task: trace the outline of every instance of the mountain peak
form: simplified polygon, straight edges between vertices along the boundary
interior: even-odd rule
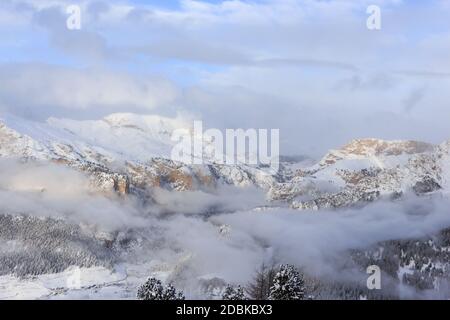
[[[347,160],[356,159],[365,159],[390,156],[411,155],[432,151],[435,146],[431,144],[423,142],[411,140],[386,140],[371,138],[365,138],[363,139],[356,139],[351,141],[342,147],[334,150],[330,150],[320,162],[319,165],[324,166],[332,165],[333,164],[340,160],[349,159]]]
[[[377,156],[381,155],[388,156],[393,155],[410,154],[423,153],[432,150],[434,146],[431,144],[423,142],[410,140],[394,140],[390,141],[372,138],[368,138],[364,139],[355,139],[338,150],[338,151],[348,154],[364,156],[368,156],[373,155]]]
[[[158,129],[164,131],[170,132],[178,128],[189,127],[189,123],[180,117],[170,118],[157,115],[144,115],[129,113],[114,113],[103,118],[103,121],[114,127],[123,127],[140,129],[145,131]]]

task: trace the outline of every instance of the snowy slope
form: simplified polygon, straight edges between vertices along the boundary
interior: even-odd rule
[[[316,164],[308,168],[299,169],[289,182],[274,185],[270,192],[275,199],[285,199],[291,202],[292,207],[300,209],[319,209],[325,207],[337,207],[348,206],[358,203],[376,200],[381,197],[396,198],[408,193],[424,194],[437,191],[444,192],[448,191],[449,163],[449,151],[445,143],[439,146],[413,141],[386,141],[375,139],[360,139],[351,142],[340,149],[332,150]]]
[[[131,114],[113,114],[100,120],[84,121],[51,118],[45,124],[22,119],[12,116],[4,116],[0,118],[0,156],[50,161],[65,164],[90,174],[102,190],[118,190],[122,193],[128,193],[130,189],[145,192],[147,188],[159,187],[178,190],[188,190],[214,187],[221,184],[228,184],[240,186],[255,186],[267,188],[274,182],[275,178],[268,174],[265,169],[244,165],[220,165],[208,160],[207,156],[203,165],[193,165],[176,162],[169,159],[175,142],[171,140],[172,132],[177,129],[190,130],[190,123],[180,118],[166,118],[158,116],[146,116]]]
[[[40,123],[17,118],[12,116],[3,116],[0,121],[3,125],[4,133],[15,134],[15,141],[16,149],[10,152],[15,154],[19,149],[27,150],[26,155],[38,157],[59,156],[70,157],[76,154],[80,157],[88,159],[95,153],[99,153],[113,159],[146,161],[153,157],[160,157],[169,158],[173,142],[169,139],[174,129],[189,127],[187,123],[179,119],[172,119],[155,116],[139,116],[131,114],[113,114],[101,120],[89,121],[80,121],[50,118],[46,123]],[[64,146],[69,147],[69,149],[64,150]]]
[[[274,175],[264,169],[243,164],[233,165],[221,165],[207,160],[203,165],[190,165],[170,160],[170,154],[175,142],[170,140],[173,130],[190,128],[190,122],[180,118],[166,118],[152,115],[146,116],[131,114],[113,114],[100,120],[84,121],[51,118],[45,123],[38,123],[10,116],[3,116],[0,121],[0,157],[21,157],[43,160],[59,161],[94,175],[94,179],[108,180],[97,184],[127,193],[131,190],[145,190],[157,187],[173,190],[190,190],[210,188],[222,184],[241,186],[254,186],[267,190],[271,200],[287,200],[293,207],[301,209],[346,206],[363,201],[372,201],[381,197],[396,197],[408,192],[423,193],[440,190],[445,192],[450,184],[449,151],[448,142],[438,146],[416,141],[387,141],[376,139],[361,139],[355,140],[340,148],[329,152],[317,163],[309,167],[302,167],[292,172],[296,165],[282,163],[280,172]]]
[[[0,160],[18,158],[27,164],[50,163],[77,170],[77,174],[68,177],[86,176],[97,189],[111,191],[115,197],[100,198],[117,200],[117,212],[103,202],[94,201],[99,195],[89,189],[79,202],[72,202],[74,207],[87,208],[88,226],[83,223],[67,226],[64,221],[42,218],[25,218],[30,212],[21,209],[18,217],[4,205],[0,214],[0,299],[41,298],[45,299],[74,298],[134,298],[137,286],[148,276],[154,275],[162,279],[177,275],[186,268],[185,259],[197,267],[196,257],[189,252],[175,248],[176,256],[168,263],[159,263],[151,256],[157,250],[162,250],[165,258],[170,242],[162,231],[151,228],[137,232],[135,228],[143,221],[129,224],[131,217],[120,215],[131,208],[123,206],[127,199],[136,200],[139,208],[144,207],[145,220],[153,214],[198,214],[205,217],[242,210],[248,210],[256,215],[269,214],[276,208],[288,206],[300,210],[362,206],[379,199],[396,200],[411,193],[421,196],[439,193],[446,197],[450,188],[450,143],[446,142],[436,146],[416,141],[386,141],[375,139],[359,139],[328,153],[315,164],[291,161],[281,164],[281,171],[271,175],[262,168],[243,165],[221,165],[210,162],[202,165],[191,165],[169,160],[173,142],[170,138],[174,129],[190,127],[187,121],[153,116],[139,116],[131,114],[115,114],[100,120],[84,121],[51,118],[43,124],[10,116],[0,116]],[[34,167],[20,171],[20,189],[16,185],[0,184],[5,200],[20,193],[16,201],[32,200],[39,204],[37,211],[64,209],[69,216],[76,212],[72,206],[65,208],[66,200],[57,199],[49,205],[52,194],[65,194],[59,187],[50,188],[40,181],[24,178]],[[101,212],[109,216],[114,213],[122,229],[118,232],[104,232],[91,225],[102,219]],[[208,225],[205,242],[227,241],[222,233],[228,226]],[[420,277],[426,272],[411,265],[406,259],[398,265],[399,279],[412,272]],[[241,187],[255,187],[267,193],[270,205],[243,191]],[[440,263],[448,257],[445,243],[433,264],[432,280],[441,269]],[[72,266],[79,266],[81,281],[79,288],[70,288],[68,282],[76,269]],[[218,281],[215,276],[208,277],[200,273],[207,286],[216,290]],[[67,190],[78,192],[78,179],[70,178],[74,181],[63,180]],[[404,247],[413,252],[416,262],[425,256],[414,250],[414,246],[407,242]],[[189,225],[180,227],[176,233],[184,235]],[[87,200],[93,201],[94,209],[82,206]],[[426,249],[428,238],[422,241]],[[157,237],[149,241],[148,235]]]

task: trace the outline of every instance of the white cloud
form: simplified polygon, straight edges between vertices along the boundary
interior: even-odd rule
[[[450,66],[447,58],[450,46],[447,20],[450,8],[443,1],[433,1],[426,5],[393,0],[377,1],[312,1],[272,0],[256,2],[234,0],[215,3],[186,0],[178,7],[168,9],[152,5],[134,5],[130,2],[80,1],[83,8],[83,31],[75,33],[66,31],[63,8],[67,1],[24,1],[29,7],[22,19],[30,18],[30,32],[43,32],[49,35],[50,49],[72,59],[71,63],[84,67],[75,69],[45,68],[10,66],[7,75],[1,76],[0,103],[6,109],[34,115],[41,112],[45,115],[81,116],[102,116],[110,111],[137,112],[182,109],[203,119],[207,125],[224,128],[249,127],[280,128],[285,145],[281,149],[287,153],[307,152],[320,155],[330,148],[357,137],[408,138],[439,142],[450,137],[450,131],[444,121],[448,116]],[[119,75],[107,70],[110,65],[126,70],[131,64],[134,69],[151,69],[186,86],[178,89],[166,81]],[[377,3],[382,9],[383,22],[381,31],[373,32],[366,29],[367,4]],[[9,1],[11,7],[20,1]],[[32,31],[31,26],[43,28]]]
[[[138,77],[101,70],[89,69],[73,69],[43,65],[5,65],[0,67],[0,103],[10,112],[21,114],[31,114],[41,119],[51,116],[53,111],[59,114],[69,114],[71,109],[73,114],[84,110],[93,114],[105,114],[120,110],[131,110],[143,112],[170,104],[176,99],[178,93],[176,88],[169,82],[161,78]]]

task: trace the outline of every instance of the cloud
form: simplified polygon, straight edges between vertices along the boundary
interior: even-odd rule
[[[433,198],[409,196],[398,202],[375,202],[364,207],[318,211],[300,211],[287,208],[269,208],[265,210],[249,210],[262,200],[259,194],[251,190],[240,192],[232,188],[219,189],[216,195],[191,192],[178,194],[163,192],[156,195],[157,203],[144,203],[132,198],[107,197],[90,191],[86,178],[83,174],[65,167],[46,163],[19,163],[12,160],[1,160],[0,173],[3,178],[0,184],[1,212],[15,215],[23,214],[35,217],[50,217],[93,230],[111,233],[108,239],[116,238],[132,244],[125,252],[129,263],[168,263],[172,272],[171,277],[186,290],[191,298],[199,298],[197,289],[199,278],[219,277],[231,282],[246,284],[262,262],[274,261],[299,265],[311,275],[337,280],[359,279],[361,275],[348,266],[348,250],[367,248],[382,241],[426,237],[450,226],[450,217],[447,209],[450,204],[448,200],[438,196]],[[59,237],[68,241],[63,232],[72,228],[66,227],[48,238],[50,242]],[[234,212],[220,213],[210,208],[220,208]],[[176,211],[169,215],[159,215],[163,210]],[[27,226],[35,232],[39,226]]]
[[[102,70],[67,68],[36,64],[30,65],[0,65],[0,103],[6,111],[21,115],[30,116],[41,120],[53,115],[57,116],[83,114],[93,117],[107,114],[117,111],[129,110],[139,112],[147,112],[155,108],[171,104],[176,99],[178,91],[169,81],[155,77],[134,77],[130,75]]]
[[[289,0],[205,2],[186,0],[169,9],[153,5],[137,5],[130,1],[81,1],[83,29],[75,32],[67,31],[65,7],[73,1],[35,0],[4,0],[0,5],[0,24],[4,34],[17,36],[17,42],[6,41],[0,45],[6,62],[0,66],[0,110],[35,119],[45,119],[49,117],[98,118],[113,112],[166,113],[181,111],[203,120],[205,127],[228,128],[280,128],[282,154],[307,154],[320,157],[328,150],[356,138],[413,139],[438,143],[449,138],[450,66],[448,56],[450,49],[448,22],[450,7],[445,1],[418,2],[333,0],[329,1]],[[273,257],[305,266],[311,272],[336,275],[334,267],[343,251],[391,239],[424,236],[450,224],[447,200],[412,199],[402,203],[378,203],[359,210],[300,212],[284,208],[266,211],[246,211],[251,207],[264,203],[260,193],[250,190],[241,193],[231,189],[219,190],[217,194],[194,192],[175,194],[160,190],[154,192],[156,202],[148,207],[132,199],[125,201],[90,194],[83,174],[57,167],[0,163],[0,202],[5,212],[64,218],[71,222],[93,224],[110,231],[133,229],[153,245],[143,245],[141,257],[175,261],[181,252],[190,254],[191,260],[187,263],[194,282],[197,276],[216,273],[230,281],[246,282],[262,260]],[[366,9],[368,4],[379,4],[382,11],[382,30],[373,32],[366,29]],[[231,225],[231,234],[220,236],[219,227],[223,224]],[[209,216],[212,211],[235,211],[239,212]],[[165,244],[156,249],[154,243]]]
[[[23,214],[33,216],[59,218],[67,219],[69,223],[94,225],[101,230],[114,231],[122,228],[143,226],[144,220],[137,204],[131,198],[125,202],[121,202],[113,197],[108,197],[91,186],[88,177],[79,172],[64,166],[46,163],[22,163],[13,159],[2,159],[0,163],[0,172],[3,178],[0,184],[0,200],[2,213],[17,215]]]
[[[86,27],[76,31],[67,29],[66,23],[68,16],[65,10],[66,6],[63,5],[59,6],[53,6],[35,11],[31,22],[47,31],[49,35],[49,40],[53,47],[63,51],[66,55],[85,60],[89,62],[101,62],[110,59],[117,58],[117,52],[108,44],[107,40],[96,31]],[[98,6],[96,3],[92,3],[90,7],[93,17],[98,16],[107,9]],[[89,23],[83,19],[87,18],[82,14],[81,17],[82,25]]]
[[[232,128],[280,128],[281,154],[305,154],[320,158],[331,148],[342,145],[355,138],[413,139],[439,143],[450,138],[450,132],[446,126],[444,118],[450,116],[447,102],[450,97],[444,88],[450,83],[446,80],[431,83],[390,74],[377,72],[367,74],[338,69],[326,77],[309,69],[303,71],[287,66],[273,69],[256,67],[237,67],[205,76],[201,84],[184,92],[183,98],[184,106],[192,113],[197,115],[203,119],[205,127]]]
[[[422,77],[434,79],[446,78],[450,78],[450,72],[442,72],[430,71],[405,70],[401,71],[395,71],[396,74],[407,76],[416,77]]]
[[[264,1],[260,2],[234,1],[213,2],[181,1],[175,6],[159,6],[155,4],[137,4],[131,1],[100,2],[87,0],[82,2],[83,29],[73,33],[65,28],[66,14],[64,8],[68,1],[24,1],[27,10],[15,10],[20,2],[10,1],[2,9],[8,15],[17,15],[29,23],[26,33],[49,37],[38,42],[45,54],[31,54],[35,44],[12,49],[10,56],[26,57],[25,61],[41,61],[46,67],[29,67],[14,63],[5,69],[18,69],[6,72],[0,91],[0,104],[2,109],[41,119],[50,116],[96,118],[111,112],[128,112],[189,113],[204,121],[206,126],[222,128],[279,128],[283,140],[281,144],[282,154],[307,153],[317,157],[323,155],[327,150],[355,138],[416,139],[438,143],[450,137],[450,132],[444,121],[448,116],[449,84],[448,43],[449,33],[445,26],[450,8],[438,0],[423,4],[398,1]],[[366,9],[369,4],[378,4],[382,11],[382,30],[373,32],[366,29]],[[417,24],[417,17],[428,16],[427,23]],[[35,80],[41,77],[49,80],[41,83]],[[55,63],[60,67],[47,67]]]
[[[242,241],[240,237],[250,237],[270,248],[264,254],[272,254],[275,259],[304,266],[308,272],[322,276],[331,276],[339,278],[340,258],[349,259],[345,254],[346,250],[367,248],[379,242],[396,239],[406,239],[426,237],[450,226],[450,218],[447,213],[448,200],[438,199],[424,199],[412,198],[399,203],[391,203],[383,202],[370,205],[363,208],[332,211],[309,212],[305,211],[301,212],[284,209],[277,209],[260,212],[237,212],[230,215],[224,215],[216,217],[217,221],[228,224],[231,228],[230,241]]]
[[[173,192],[162,189],[158,189],[154,190],[152,195],[154,200],[157,204],[161,213],[181,213],[189,215],[201,215],[215,214],[225,212],[233,212],[239,210],[247,210],[254,207],[266,205],[266,197],[264,191],[256,188],[239,188],[235,187],[219,186],[213,193],[198,191]]]
[[[426,88],[422,88],[419,88],[412,91],[409,97],[407,97],[404,101],[404,107],[406,112],[411,112],[416,105],[422,100],[425,94]]]

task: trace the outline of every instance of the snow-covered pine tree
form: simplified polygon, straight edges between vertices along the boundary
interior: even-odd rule
[[[165,288],[163,294],[163,300],[183,300],[185,299],[184,295],[182,291],[178,292],[172,284],[168,284]]]
[[[138,288],[137,297],[138,299],[143,300],[162,300],[163,296],[164,288],[161,281],[157,279],[153,278],[149,278],[145,283]]]
[[[269,300],[301,300],[304,298],[305,290],[305,285],[303,277],[294,266],[290,265],[281,265],[279,269],[274,278],[272,288],[271,286],[270,291]]]
[[[233,285],[228,284],[226,287],[222,296],[222,300],[245,300],[246,298],[244,293],[244,289],[239,285],[235,287],[231,286]]]
[[[164,286],[161,281],[155,278],[149,278],[143,285],[138,288],[137,298],[141,300],[184,300],[184,296],[182,292],[177,292],[175,288],[171,284]]]

